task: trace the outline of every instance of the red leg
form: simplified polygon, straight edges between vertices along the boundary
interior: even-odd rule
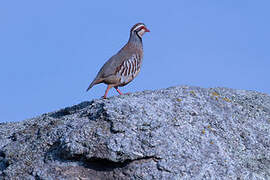
[[[114,87],[120,95],[124,95],[123,94],[118,88],[119,87]]]
[[[107,95],[112,86],[110,85],[108,85],[104,95],[103,98],[106,99],[107,97]]]

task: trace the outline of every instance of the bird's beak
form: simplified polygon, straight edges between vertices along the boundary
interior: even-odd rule
[[[144,26],[145,32],[150,32],[150,30],[145,27]]]

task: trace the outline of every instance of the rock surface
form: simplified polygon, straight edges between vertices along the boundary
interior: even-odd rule
[[[0,179],[101,179],[233,179],[270,179],[270,96],[259,92],[221,88],[204,88],[183,86],[159,90],[139,92],[127,95],[112,97],[105,100],[100,99],[83,103],[54,112],[45,114],[35,118],[15,123],[0,123]]]

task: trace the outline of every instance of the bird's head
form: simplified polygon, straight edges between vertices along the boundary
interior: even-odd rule
[[[133,34],[138,36],[138,37],[142,38],[142,36],[143,36],[145,32],[150,32],[150,30],[146,28],[145,24],[141,23],[138,23],[136,24],[132,27],[130,31],[131,35]]]

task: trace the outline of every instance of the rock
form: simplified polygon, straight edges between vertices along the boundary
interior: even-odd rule
[[[86,102],[51,113],[44,114],[38,117],[20,122],[0,124],[0,179],[98,179],[229,179],[270,179],[270,96],[266,94],[250,91],[221,88],[204,88],[184,86],[161,89],[162,90],[140,92],[127,95],[112,97],[106,100],[100,99]]]

